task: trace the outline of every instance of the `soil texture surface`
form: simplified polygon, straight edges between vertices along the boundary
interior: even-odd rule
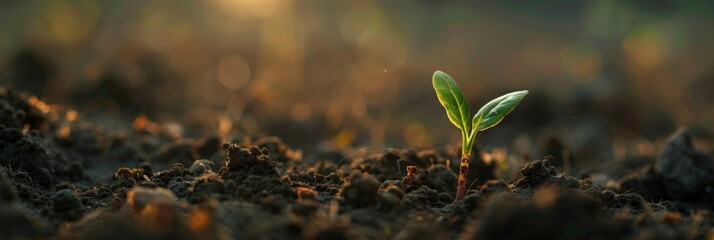
[[[0,239],[390,239],[712,239],[714,235],[714,158],[696,149],[686,129],[674,133],[658,156],[614,163],[576,176],[566,174],[552,163],[562,160],[548,157],[526,162],[512,179],[498,179],[493,164],[486,164],[478,157],[472,157],[471,181],[475,180],[463,201],[455,202],[459,154],[451,148],[415,149],[384,149],[379,151],[348,153],[339,151],[315,154],[321,157],[304,157],[299,150],[275,136],[211,136],[198,139],[184,138],[172,129],[145,120],[135,121],[133,129],[123,130],[87,120],[70,109],[53,109],[33,96],[2,88],[0,97]]]

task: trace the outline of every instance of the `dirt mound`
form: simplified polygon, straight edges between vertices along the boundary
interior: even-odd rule
[[[714,167],[714,161],[707,155],[698,151],[693,147],[691,138],[686,130],[680,130],[671,136],[663,150],[654,163],[649,164],[621,179],[620,184],[623,189],[630,189],[652,201],[667,201],[677,208],[683,211],[690,208],[707,208],[714,211]]]

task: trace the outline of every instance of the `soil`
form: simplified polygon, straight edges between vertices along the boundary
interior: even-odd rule
[[[483,176],[468,191],[463,201],[455,202],[459,155],[451,148],[415,149],[391,149],[363,154],[319,153],[314,155],[331,157],[305,157],[277,137],[232,136],[223,139],[214,135],[199,139],[184,138],[165,128],[154,128],[139,124],[130,130],[120,130],[90,122],[68,109],[52,109],[32,96],[1,89],[0,99],[0,239],[50,238],[55,239],[477,239],[712,239],[714,222],[714,162],[710,156],[696,150],[686,130],[675,132],[659,156],[609,165],[576,177],[563,173],[551,163],[562,159],[545,158],[528,162],[513,179],[498,179],[495,167],[473,156],[470,177]],[[593,181],[597,176],[609,176],[608,181]]]

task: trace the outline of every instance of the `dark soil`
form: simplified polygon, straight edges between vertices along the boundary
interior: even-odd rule
[[[214,136],[198,139],[182,138],[162,128],[136,128],[132,130],[118,130],[86,121],[65,108],[51,109],[34,97],[2,89],[0,98],[0,239],[52,238],[69,239],[515,239],[712,239],[714,223],[714,162],[711,157],[695,150],[687,131],[676,132],[657,159],[645,159],[633,165],[616,164],[581,177],[573,177],[558,171],[549,158],[528,162],[510,182],[495,178],[494,166],[473,162],[471,176],[486,176],[470,189],[462,202],[454,202],[459,155],[447,149],[391,149],[369,154],[336,154],[347,158],[305,158],[277,137],[234,136],[224,139]],[[596,184],[587,177],[599,174],[618,176],[607,184]]]

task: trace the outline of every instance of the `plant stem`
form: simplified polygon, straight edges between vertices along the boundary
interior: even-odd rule
[[[455,201],[457,201],[457,202],[462,200],[466,192],[467,176],[469,168],[470,148],[469,151],[466,151],[462,152],[462,155],[460,165],[458,181],[456,197]]]

